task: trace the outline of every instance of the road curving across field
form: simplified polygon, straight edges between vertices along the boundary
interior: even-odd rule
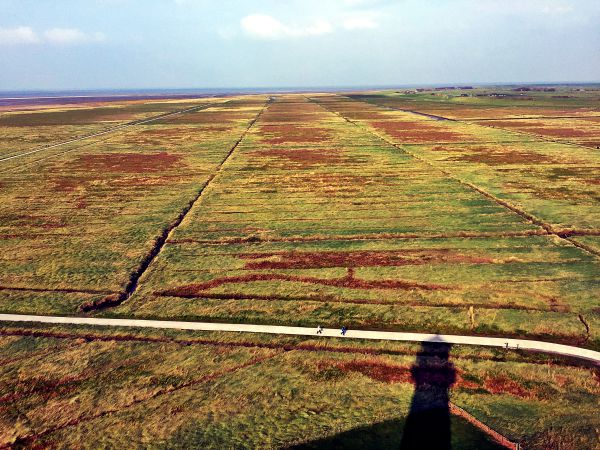
[[[348,330],[343,337],[339,329],[324,328],[321,333],[317,335],[317,328],[233,323],[221,323],[128,319],[57,316],[24,315],[12,314],[0,314],[0,322],[19,322],[110,327],[169,329],[205,331],[259,333],[319,337],[335,337],[347,339],[358,339],[417,342],[429,342],[506,348],[557,354],[590,361],[600,366],[600,352],[573,346],[541,341],[522,339],[513,339],[497,337],[467,336],[385,331]]]

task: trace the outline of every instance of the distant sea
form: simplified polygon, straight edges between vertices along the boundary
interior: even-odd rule
[[[44,90],[0,91],[0,106],[59,104],[72,104],[88,102],[99,102],[152,99],[199,98],[248,94],[275,93],[291,93],[323,91],[327,92],[369,89],[365,87],[339,88],[329,87],[310,87],[294,88],[287,87],[285,88],[219,88],[197,89],[110,89],[88,90]]]
[[[336,87],[326,86],[239,88],[208,88],[122,89],[72,90],[28,90],[0,91],[0,106],[59,104],[73,104],[87,102],[101,102],[125,100],[189,98],[201,98],[217,96],[225,96],[246,94],[287,93],[320,92],[342,92],[367,90],[402,89],[421,87],[428,88],[447,86],[507,86],[550,86],[569,85],[573,86],[596,85],[599,83],[579,83],[573,82],[551,83],[544,82],[534,83],[463,83],[386,85],[376,86],[372,85]]]

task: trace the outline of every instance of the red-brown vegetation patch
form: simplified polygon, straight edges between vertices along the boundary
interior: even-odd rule
[[[505,120],[503,121],[489,121],[479,122],[480,124],[493,126],[503,128],[510,128],[529,133],[538,134],[544,136],[562,138],[578,138],[593,137],[599,134],[592,129],[576,128],[569,126],[557,126],[556,120],[554,120],[554,126],[550,126],[551,122],[547,122],[528,120]]]
[[[245,269],[303,269],[341,267],[365,267],[419,265],[449,263],[457,263],[484,264],[494,262],[491,258],[459,254],[447,249],[435,249],[415,250],[411,249],[398,251],[360,251],[344,252],[338,251],[316,252],[302,252],[244,253],[237,255],[240,259],[249,260],[245,265]]]
[[[536,126],[539,127],[543,127],[544,123],[543,122],[526,119],[520,120],[489,120],[485,121],[477,122],[478,124],[483,125],[492,126],[502,128],[524,128]]]
[[[398,365],[394,365],[375,360],[370,359],[368,360],[358,360],[343,362],[334,362],[330,361],[319,363],[319,369],[323,369],[331,366],[332,364],[339,369],[345,372],[354,372],[359,373],[377,381],[388,383],[408,383],[412,382],[410,367]]]
[[[224,125],[239,120],[248,120],[255,114],[254,112],[240,111],[213,111],[203,110],[195,113],[189,113],[168,117],[163,120],[152,122],[155,124],[189,124],[193,125],[208,124],[219,124]]]
[[[16,227],[36,227],[46,229],[50,229],[61,228],[66,226],[62,218],[42,215],[23,214],[21,215],[7,215],[4,219],[12,225]]]
[[[374,380],[385,383],[415,383],[413,375],[414,367],[403,365],[393,364],[375,359],[372,358],[368,359],[360,359],[349,361],[324,361],[319,364],[318,368],[322,370],[331,367],[335,367],[345,372],[351,372],[360,373]],[[441,386],[447,386],[452,385],[457,388],[472,389],[482,389],[481,385],[473,381],[463,378],[461,371],[454,368],[449,368],[448,363],[444,361],[437,362],[433,359],[423,367],[418,367],[419,371],[418,376],[420,385]]]
[[[448,159],[454,161],[462,161],[480,163],[490,165],[513,164],[559,164],[565,162],[558,159],[537,153],[499,147],[471,146],[460,150],[464,154]],[[439,151],[440,147],[435,148]]]
[[[75,177],[69,176],[57,176],[51,179],[52,187],[53,190],[59,192],[73,192],[79,187],[85,184],[86,180]]]
[[[489,392],[493,394],[508,394],[522,398],[531,398],[535,397],[535,392],[525,389],[521,384],[505,376],[493,376],[485,379],[483,386]]]
[[[249,153],[250,156],[256,156],[262,158],[276,158],[288,161],[292,165],[299,168],[308,168],[319,165],[327,165],[351,163],[353,159],[342,155],[342,150],[336,149],[299,149],[271,148],[273,149],[259,150]]]
[[[305,187],[310,186],[313,193],[327,196],[343,194],[344,195],[361,193],[366,185],[371,182],[371,178],[358,175],[352,175],[336,173],[320,173],[318,174],[313,174],[296,177],[292,177],[287,180],[288,186],[293,187]]]
[[[375,128],[384,132],[389,135],[402,141],[413,142],[417,143],[422,142],[451,141],[458,141],[465,140],[465,136],[461,134],[443,127],[433,125],[423,122],[417,122],[373,121],[368,123]]]
[[[175,138],[186,139],[196,135],[201,136],[201,131],[204,131],[212,127],[201,128],[203,129],[201,130],[195,127],[189,127],[182,126],[178,127],[154,127],[142,130],[134,134],[129,134],[123,137],[123,142],[130,143],[140,143],[149,144],[156,143],[167,143]]]
[[[172,168],[176,166],[182,158],[180,155],[170,154],[166,152],[154,153],[137,153],[129,152],[123,153],[89,154],[80,156],[75,164],[79,168],[90,171],[106,171],[122,173],[157,172]]]
[[[542,128],[529,128],[527,131],[545,136],[561,138],[595,137],[599,133],[595,133],[591,130],[587,130],[576,128],[564,127],[566,128],[553,128],[546,127]]]
[[[325,141],[330,139],[330,132],[326,129],[318,127],[314,127],[300,126],[296,124],[283,124],[279,125],[263,125],[259,128],[262,134],[263,132],[262,141],[271,144],[294,143],[316,143]]]
[[[259,273],[244,275],[219,277],[206,282],[191,284],[159,292],[159,295],[189,298],[202,297],[203,293],[212,289],[226,285],[233,284],[242,284],[267,281],[282,281],[304,283],[309,284],[361,290],[374,290],[378,289],[393,290],[440,290],[449,289],[449,287],[435,284],[428,284],[396,279],[363,280],[355,277],[352,269],[348,269],[347,275],[339,278],[322,278],[303,276],[273,273]]]

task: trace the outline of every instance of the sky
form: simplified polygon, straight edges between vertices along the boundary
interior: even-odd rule
[[[406,85],[532,82],[600,82],[600,0],[118,0],[0,0],[0,90],[24,90],[168,88],[401,86]]]

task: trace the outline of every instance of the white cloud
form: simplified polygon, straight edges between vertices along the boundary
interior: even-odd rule
[[[260,39],[271,40],[308,36],[313,36],[327,34],[333,32],[333,27],[329,21],[322,19],[316,20],[304,26],[290,25],[286,24],[271,16],[263,14],[252,14],[241,19],[241,26],[245,33],[254,38]]]
[[[72,28],[54,28],[44,32],[44,37],[47,42],[59,44],[76,44],[88,42],[100,42],[106,39],[104,33],[86,33],[80,30]]]
[[[93,42],[103,42],[107,37],[102,33],[98,32],[92,33],[87,33],[75,28],[52,28],[40,34],[30,27],[26,26],[11,28],[0,28],[0,45],[40,44],[44,43],[65,45],[70,44],[77,44]]]
[[[12,28],[0,28],[0,45],[4,44],[8,45],[17,44],[32,44],[40,42],[40,39],[35,32],[31,27],[23,26]]]
[[[377,28],[379,25],[372,14],[363,14],[361,15],[353,15],[348,17],[343,21],[342,25],[344,29],[348,30],[371,29]]]

